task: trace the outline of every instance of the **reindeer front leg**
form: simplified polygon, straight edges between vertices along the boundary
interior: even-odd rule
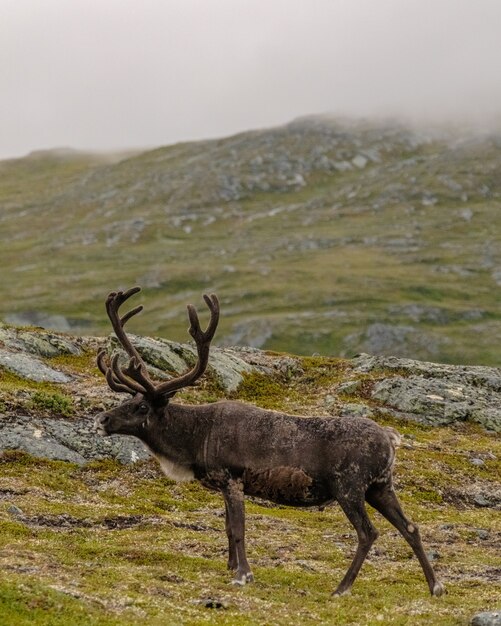
[[[235,544],[232,533],[232,530],[229,518],[228,504],[225,497],[225,528],[228,540],[229,549],[228,554],[227,568],[231,570],[236,571],[238,567],[238,562]]]
[[[231,569],[236,569],[236,575],[232,584],[244,585],[248,582],[253,581],[253,575],[247,560],[245,548],[245,516],[243,486],[242,480],[230,479],[222,491],[225,503],[226,517],[226,529],[229,545],[229,552],[228,567]]]

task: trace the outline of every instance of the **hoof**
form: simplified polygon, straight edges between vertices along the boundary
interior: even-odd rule
[[[234,579],[232,580],[231,584],[238,586],[242,586],[246,585],[246,584],[254,581],[254,577],[251,571],[238,576]]]
[[[333,597],[339,597],[343,596],[348,595],[351,593],[351,588],[349,588],[345,590],[341,590],[337,589],[330,595]]]
[[[432,595],[438,597],[443,595],[447,593],[445,588],[443,584],[440,582],[436,582],[434,586],[432,591]]]

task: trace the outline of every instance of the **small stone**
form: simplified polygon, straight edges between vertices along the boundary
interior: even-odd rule
[[[296,563],[303,569],[309,571],[313,571],[313,572],[317,571],[308,561],[304,560],[297,560]]]
[[[18,507],[12,504],[8,507],[7,511],[9,514],[15,517],[22,517],[24,514],[22,510]]]
[[[486,497],[481,494],[476,494],[473,500],[476,505],[480,507],[488,507],[491,505],[490,501],[485,498]]]
[[[341,393],[351,394],[355,391],[361,387],[361,380],[349,380],[339,385],[336,392]]]
[[[476,466],[480,466],[484,465],[484,461],[482,459],[478,458],[474,458],[470,459],[471,464],[475,465]]]
[[[438,201],[437,197],[436,197],[432,195],[424,195],[422,198],[421,202],[423,206],[431,206],[435,205]]]
[[[489,533],[487,530],[483,529],[476,529],[476,532],[479,539],[483,540],[487,540],[489,537]]]
[[[368,162],[368,159],[361,155],[356,155],[352,160],[352,162],[357,168],[362,169],[365,167]]]
[[[427,555],[429,560],[432,561],[437,561],[441,556],[439,552],[435,550],[430,550],[426,553]]]
[[[347,171],[352,169],[352,165],[349,162],[345,161],[337,161],[333,163],[335,170],[342,172]]]
[[[205,608],[218,609],[223,609],[227,608],[227,606],[223,601],[212,598],[206,598],[200,601],[200,602]]]
[[[473,215],[473,211],[469,208],[464,208],[459,211],[459,214],[461,218],[467,222],[471,221]]]
[[[492,611],[479,613],[474,616],[471,621],[471,626],[501,626],[501,610],[499,611]]]
[[[369,407],[364,404],[354,403],[347,403],[342,405],[339,411],[340,416],[345,417],[361,417],[368,418],[372,417],[373,413]]]
[[[333,395],[329,394],[327,394],[324,399],[324,405],[328,407],[333,405],[336,401],[336,399]]]

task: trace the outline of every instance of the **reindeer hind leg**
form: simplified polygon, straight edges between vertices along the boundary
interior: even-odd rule
[[[425,552],[417,525],[406,518],[399,501],[390,482],[384,483],[374,483],[369,489],[366,494],[366,499],[368,503],[385,517],[400,533],[411,547],[420,563],[432,595],[439,596],[443,594],[445,590],[441,582],[438,581],[430,562]]]

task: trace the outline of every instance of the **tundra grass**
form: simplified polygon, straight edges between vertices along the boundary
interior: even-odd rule
[[[175,484],[162,476],[153,461],[124,467],[112,461],[94,462],[82,467],[68,463],[38,460],[21,453],[4,453],[0,460],[0,609],[5,623],[40,625],[67,624],[288,624],[292,623],[325,624],[465,625],[475,612],[498,609],[501,590],[501,524],[499,487],[501,441],[473,426],[432,429],[383,416],[382,421],[397,427],[404,436],[396,467],[397,490],[409,517],[420,524],[423,541],[449,593],[441,598],[430,598],[420,567],[410,549],[394,529],[375,512],[370,514],[381,533],[349,595],[336,599],[330,595],[347,568],[356,544],[356,534],[335,504],[324,511],[281,507],[250,498],[247,503],[247,544],[256,582],[243,588],[230,585],[231,575],[226,569],[226,544],[222,499],[195,483]],[[491,500],[488,507],[474,503],[478,492]],[[471,459],[483,459],[482,465],[473,464]]]

